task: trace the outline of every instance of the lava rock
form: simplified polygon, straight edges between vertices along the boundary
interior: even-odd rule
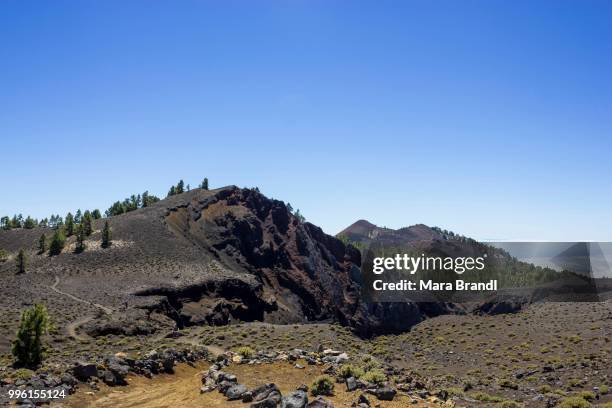
[[[75,366],[73,367],[72,372],[74,376],[80,381],[85,382],[93,377],[98,377],[99,373],[96,365],[92,364],[77,362]]]
[[[379,400],[388,401],[392,401],[397,393],[397,391],[390,387],[386,386],[380,388],[367,390],[369,393],[375,395]]]
[[[237,384],[231,386],[226,390],[224,395],[228,398],[227,399],[231,401],[234,400],[242,399],[244,394],[248,391],[247,387],[241,384]]]
[[[250,408],[276,408],[278,404],[277,400],[273,398],[268,398],[254,403],[250,405]]]
[[[281,403],[281,408],[305,408],[308,402],[308,398],[306,392],[298,390],[282,398]]]
[[[269,383],[258,387],[252,390],[253,401],[257,402],[262,401],[267,399],[271,399],[275,400],[277,404],[280,403],[282,397],[280,391],[277,386],[273,383]]]
[[[333,404],[329,401],[321,397],[317,397],[316,399],[308,403],[307,407],[310,408],[334,408]]]
[[[351,392],[357,389],[358,387],[356,379],[354,377],[350,377],[346,379],[346,383],[347,391],[350,392]]]

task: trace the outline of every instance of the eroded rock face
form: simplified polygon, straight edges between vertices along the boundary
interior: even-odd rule
[[[330,320],[352,327],[363,336],[405,331],[424,318],[448,312],[449,308],[445,305],[423,306],[413,303],[386,303],[366,304],[361,295],[361,255],[357,249],[325,233],[318,227],[294,216],[282,201],[267,198],[256,189],[243,189],[228,186],[213,193],[189,194],[170,200],[163,220],[178,242],[184,242],[200,253],[211,259],[196,278],[145,287],[133,292],[137,296],[152,299],[148,308],[163,313],[174,320],[179,328],[190,325],[224,325],[236,321],[263,321],[283,324]]]
[[[188,284],[151,287],[134,292],[140,296],[161,296],[166,298],[168,314],[181,326],[197,324],[223,325],[235,320],[250,321],[254,320],[286,323],[333,319],[348,325],[358,307],[360,286],[351,276],[360,263],[360,254],[355,248],[346,246],[339,240],[323,233],[321,229],[309,223],[302,222],[290,212],[282,201],[269,199],[253,189],[226,188],[205,199],[188,201],[169,209],[165,221],[171,231],[181,239],[185,239],[206,252],[210,252],[215,259],[209,272],[201,281]],[[163,301],[155,306],[164,309]]]

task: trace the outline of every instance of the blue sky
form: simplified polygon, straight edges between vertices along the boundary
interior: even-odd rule
[[[444,227],[479,239],[612,240],[612,3],[605,1],[279,1],[275,2],[225,1],[73,1],[38,2],[7,0],[0,3],[0,138],[2,146],[0,214],[24,213],[39,217],[81,208],[106,208],[113,201],[143,190],[162,195],[180,178],[194,185],[207,175],[213,187],[231,184],[259,187],[265,194],[289,202],[328,233],[335,233],[359,218],[394,228],[421,222]]]

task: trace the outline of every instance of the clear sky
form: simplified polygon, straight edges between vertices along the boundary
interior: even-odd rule
[[[441,226],[479,239],[612,240],[612,1],[265,1],[40,1],[6,0],[0,2],[0,67],[1,215],[20,212],[38,217],[83,208],[107,208],[111,202],[146,189],[161,196],[180,178],[195,186],[206,175],[214,188],[224,185],[258,186],[264,194],[290,202],[312,222],[333,234],[361,217],[390,228],[422,223]]]

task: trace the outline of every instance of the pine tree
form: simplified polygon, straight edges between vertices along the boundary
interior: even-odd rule
[[[293,208],[290,203],[289,204],[288,202],[286,207],[288,212],[293,213]]]
[[[88,209],[84,214],[82,223],[84,231],[85,236],[89,236],[92,234],[93,230],[92,221],[92,216]]]
[[[101,244],[102,248],[108,248],[112,244],[111,239],[111,230],[107,220],[105,222],[104,227],[102,233],[102,242]]]
[[[101,213],[99,209],[95,209],[94,211],[93,209],[92,216],[95,221],[96,220],[101,218]]]
[[[85,249],[85,233],[84,229],[83,224],[78,224],[77,228],[76,229],[76,243],[75,252],[79,253],[84,251]]]
[[[49,253],[51,256],[55,255],[59,255],[62,251],[64,247],[66,238],[63,231],[63,228],[59,227],[61,228],[56,229],[51,241],[49,248]]]
[[[36,227],[37,225],[37,221],[31,217],[29,215],[25,220],[24,224],[24,228],[28,229],[32,229]]]
[[[43,355],[42,338],[48,329],[48,314],[46,308],[42,305],[37,304],[23,312],[19,328],[17,332],[16,338],[13,342],[12,351],[18,365],[29,367],[34,367],[38,365],[42,362]]]
[[[40,236],[38,245],[39,253],[41,254],[47,251],[47,239],[45,234],[44,233]]]
[[[6,230],[10,230],[12,227],[11,221],[9,217],[7,216],[3,216],[0,220],[0,225],[2,229]]]
[[[200,186],[203,190],[208,190],[209,188],[208,183],[208,179],[206,178],[204,178]]]
[[[82,222],[82,213],[80,209],[79,208],[75,214],[74,219],[74,223],[78,224]]]
[[[27,256],[24,250],[20,249],[18,254],[16,260],[17,273],[21,274],[26,272]]]
[[[305,218],[301,213],[299,209],[298,208],[295,212],[294,216],[298,219],[300,223],[303,223],[305,220]]]
[[[66,216],[65,221],[65,232],[68,237],[74,234],[74,219],[73,215],[69,212]]]
[[[170,189],[168,193],[168,196],[172,196],[177,194],[176,192],[176,188],[173,184]]]
[[[181,179],[178,183],[176,187],[176,194],[182,194],[184,191],[184,181]]]

